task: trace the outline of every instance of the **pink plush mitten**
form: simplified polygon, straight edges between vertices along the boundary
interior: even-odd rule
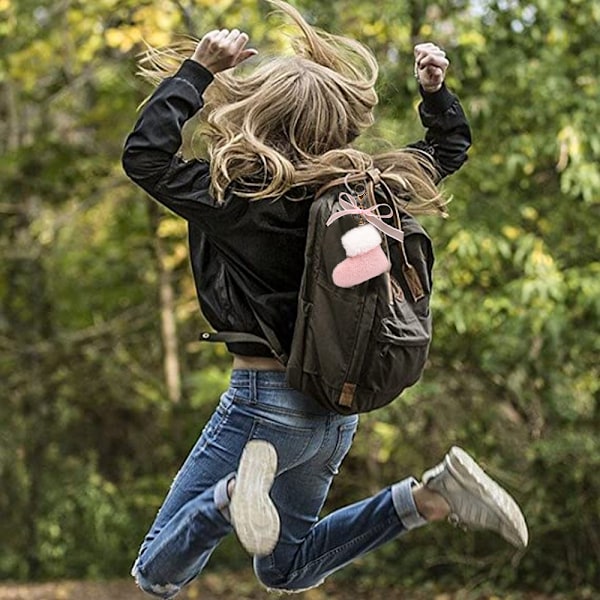
[[[342,244],[346,252],[347,257],[335,267],[332,273],[332,278],[335,285],[345,288],[352,287],[388,271],[391,265],[381,246],[381,237],[377,229],[372,224],[365,224],[352,229],[345,233],[341,238]]]

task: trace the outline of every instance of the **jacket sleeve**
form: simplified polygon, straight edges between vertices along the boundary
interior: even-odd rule
[[[417,148],[424,151],[433,158],[440,180],[458,170],[467,160],[467,152],[471,145],[471,131],[464,111],[457,97],[443,84],[439,91],[432,93],[428,93],[421,89],[422,101],[419,105],[419,115],[422,123],[426,130],[425,139],[410,145],[409,147]]]
[[[205,230],[210,229],[214,222],[227,211],[209,194],[210,180],[209,162],[194,159],[186,161],[179,154],[182,141],[182,126],[203,107],[202,93],[213,80],[212,74],[194,61],[186,60],[174,76],[164,80],[156,89],[144,106],[133,130],[126,139],[122,159],[123,169],[130,178],[156,200],[177,214]]]

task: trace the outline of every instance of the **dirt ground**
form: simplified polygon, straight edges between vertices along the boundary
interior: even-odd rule
[[[497,594],[463,590],[452,593],[435,589],[403,590],[393,588],[377,589],[366,587],[364,582],[348,583],[340,584],[333,581],[329,581],[318,588],[292,596],[293,600],[552,600],[599,600],[600,596],[590,590],[583,590],[568,596],[558,595],[552,596],[530,593]],[[132,580],[101,582],[67,581],[34,584],[0,583],[0,600],[147,600],[151,597],[138,590]],[[200,581],[188,587],[178,596],[177,600],[275,600],[288,597],[277,594],[269,594],[255,580],[251,571],[246,572],[205,574]]]

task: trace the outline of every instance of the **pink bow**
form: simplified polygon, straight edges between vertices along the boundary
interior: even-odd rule
[[[404,235],[402,230],[393,227],[384,222],[380,217],[378,213],[383,209],[387,209],[387,214],[381,215],[385,218],[390,218],[393,214],[392,208],[387,204],[378,204],[374,206],[366,208],[362,208],[358,205],[356,197],[346,192],[341,192],[338,197],[340,206],[344,209],[332,214],[326,223],[327,227],[339,218],[346,215],[361,215],[367,221],[378,229],[383,233],[403,243]]]

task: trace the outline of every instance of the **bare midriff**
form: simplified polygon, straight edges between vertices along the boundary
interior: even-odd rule
[[[250,370],[273,371],[285,371],[285,367],[280,362],[274,358],[255,356],[244,356],[233,354],[233,369],[238,370]]]

